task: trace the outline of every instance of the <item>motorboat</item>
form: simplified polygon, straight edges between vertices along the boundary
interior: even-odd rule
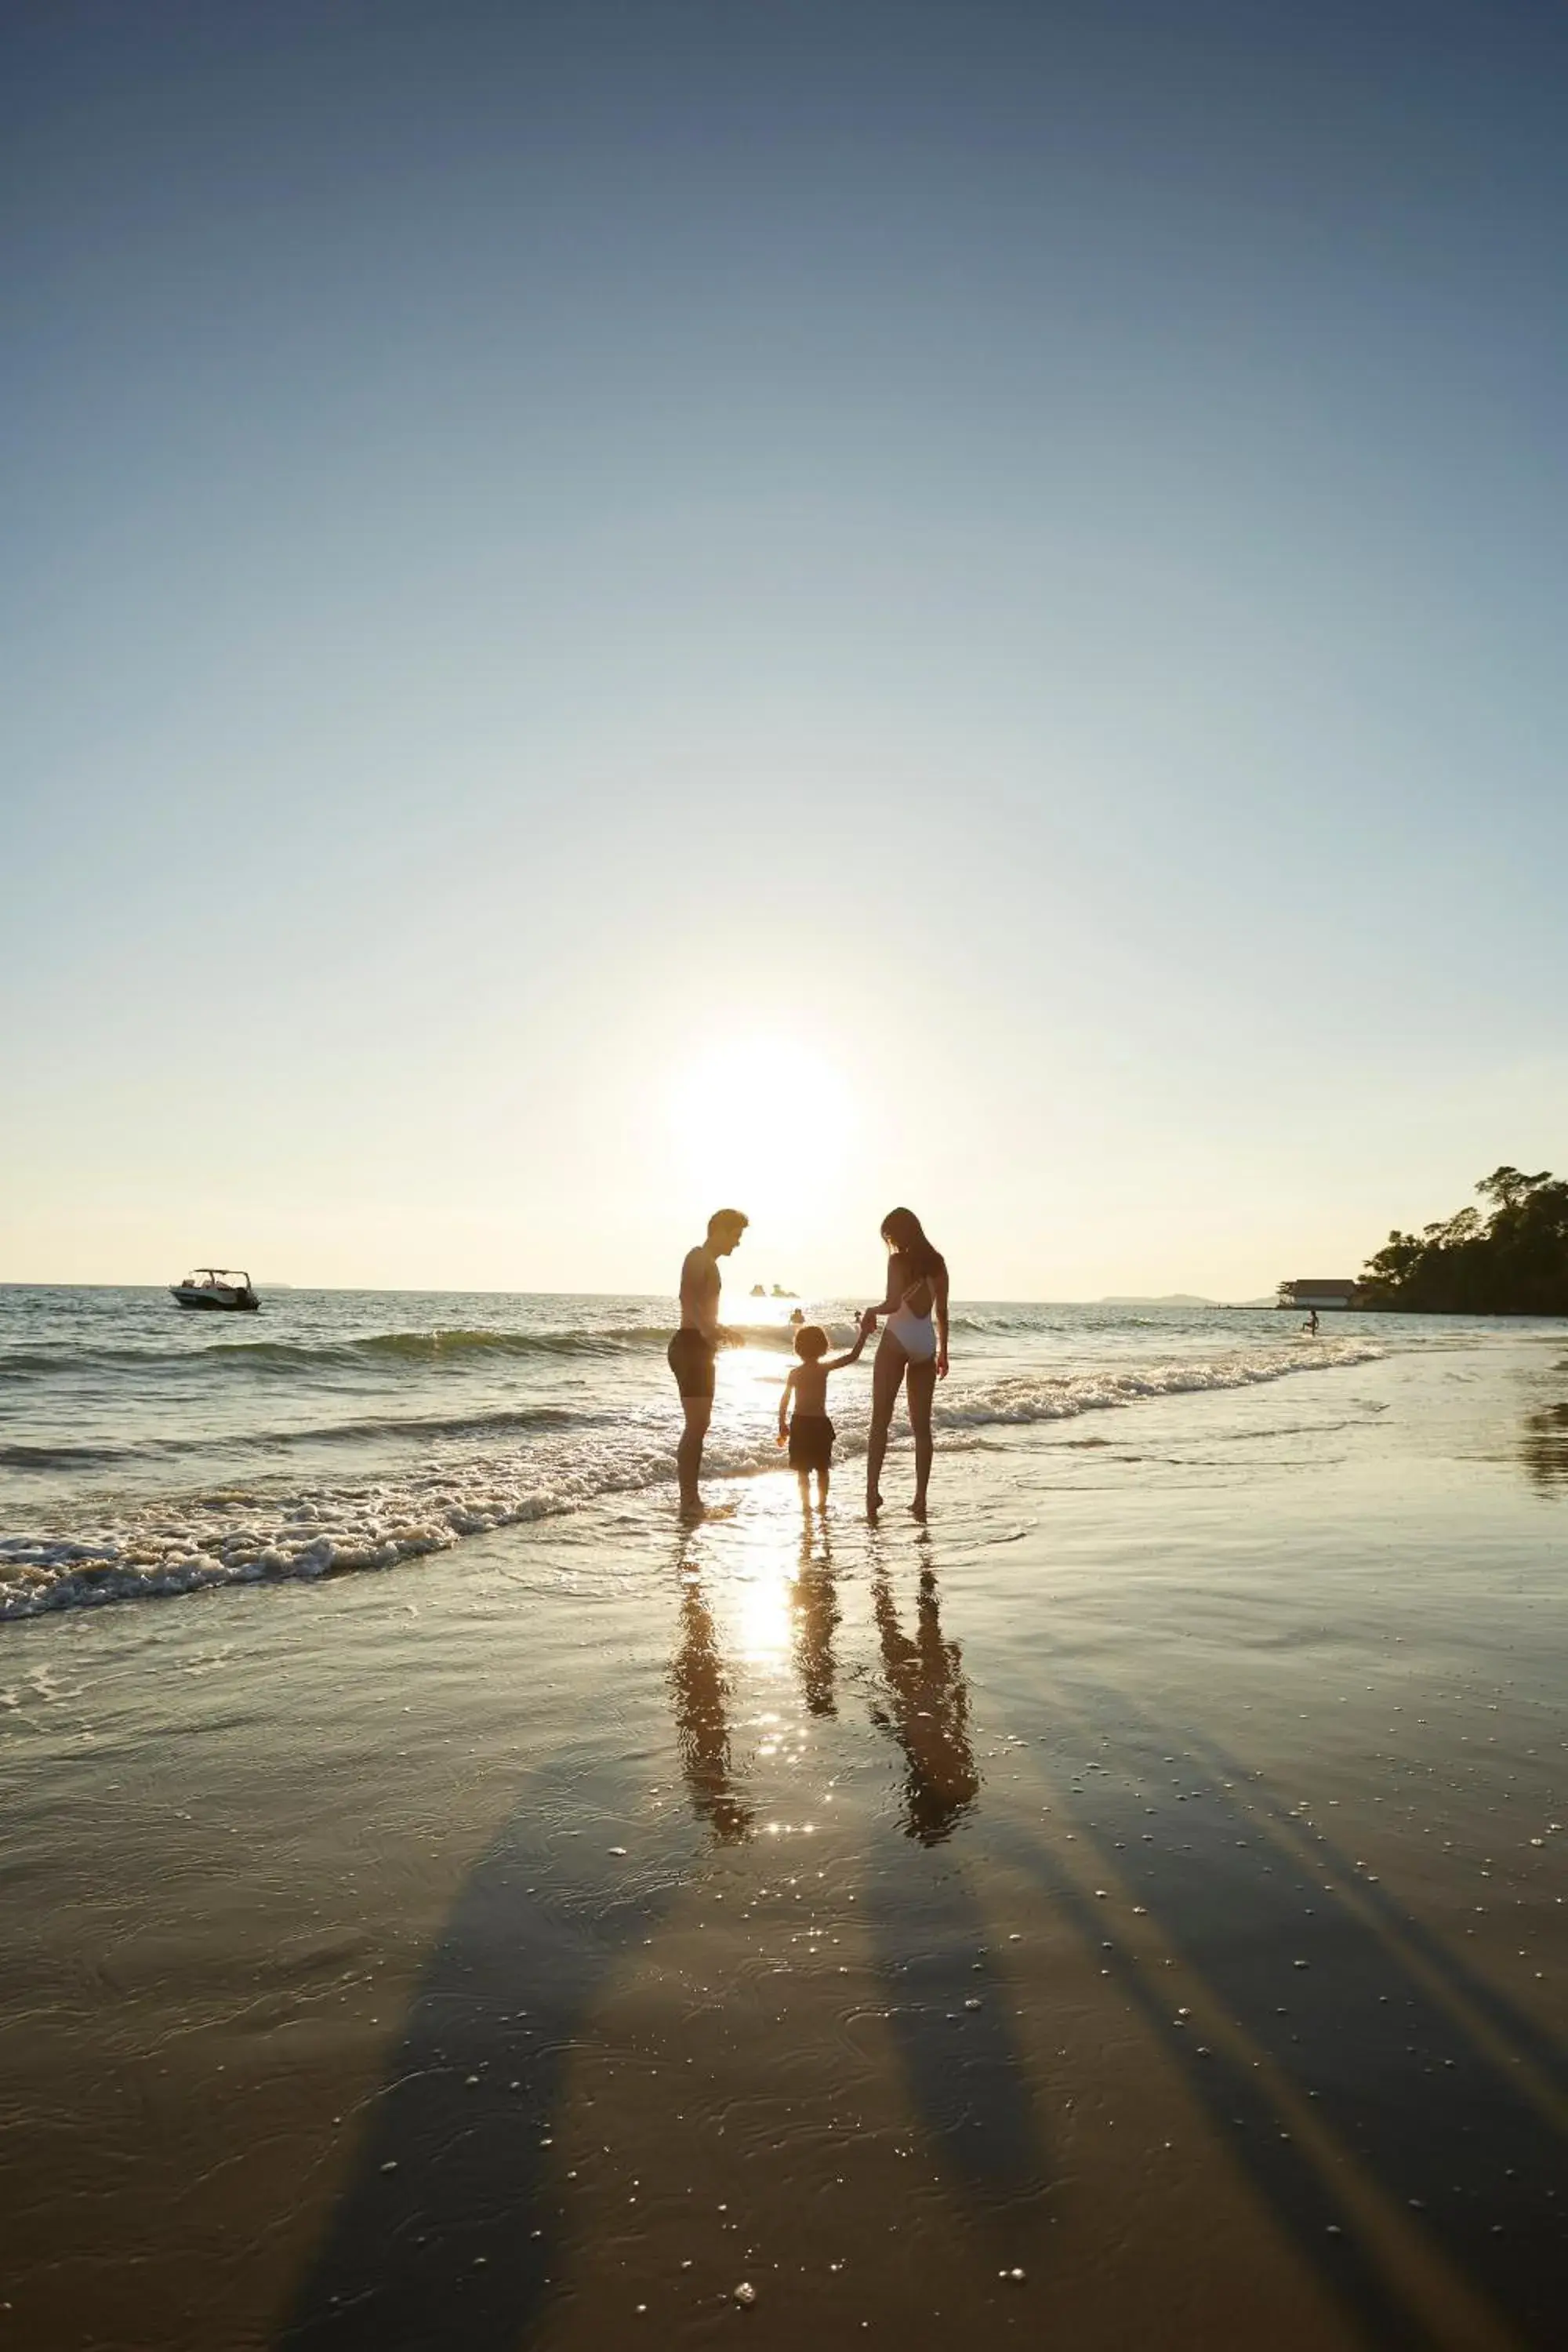
[[[224,1311],[256,1311],[260,1305],[247,1272],[213,1268],[192,1270],[180,1283],[170,1286],[172,1295],[181,1307]]]

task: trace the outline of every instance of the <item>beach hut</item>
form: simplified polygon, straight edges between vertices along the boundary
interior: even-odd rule
[[[1277,1304],[1282,1307],[1321,1310],[1347,1308],[1355,1303],[1360,1285],[1354,1278],[1292,1278],[1280,1282]]]

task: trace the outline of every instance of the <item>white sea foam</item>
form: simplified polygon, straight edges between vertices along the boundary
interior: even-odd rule
[[[670,1481],[670,1412],[656,1410],[629,1412],[618,1425],[590,1432],[546,1431],[505,1451],[443,1460],[384,1477],[310,1484],[281,1495],[231,1486],[199,1495],[133,1504],[68,1529],[0,1536],[0,1618],[17,1618],[131,1599],[181,1594],[212,1587],[390,1567],[492,1529],[571,1512],[601,1496],[647,1490]],[[939,1429],[954,1432],[1056,1421],[1187,1392],[1223,1390],[1364,1363],[1384,1352],[1369,1342],[1343,1340],[1115,1369],[1007,1373],[943,1391],[935,1413]],[[715,1427],[706,1464],[714,1477],[752,1475],[779,1463],[770,1427],[757,1428],[754,1404],[749,1419]],[[833,1405],[846,1452],[863,1449],[866,1411],[864,1387],[846,1406]]]
[[[1384,1350],[1371,1343],[1352,1339],[1173,1363],[1053,1375],[1032,1373],[998,1378],[940,1401],[935,1417],[940,1425],[952,1427],[1043,1423],[1130,1405],[1146,1399],[1198,1391],[1233,1390],[1301,1373],[1350,1366],[1379,1359]]]

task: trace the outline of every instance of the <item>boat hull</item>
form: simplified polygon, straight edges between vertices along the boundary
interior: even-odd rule
[[[253,1312],[258,1310],[260,1302],[254,1296],[247,1297],[231,1294],[226,1297],[212,1292],[171,1286],[171,1295],[181,1307],[202,1311]]]

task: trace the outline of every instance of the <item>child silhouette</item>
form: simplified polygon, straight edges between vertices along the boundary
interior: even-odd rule
[[[795,1333],[794,1344],[798,1361],[787,1377],[780,1403],[778,1444],[788,1443],[790,1465],[797,1473],[803,1510],[810,1507],[809,1484],[812,1472],[816,1474],[818,1508],[826,1508],[835,1429],[826,1413],[826,1386],[828,1374],[856,1362],[864,1349],[868,1335],[862,1328],[849,1352],[826,1361],[829,1334],[819,1325],[804,1324]]]

